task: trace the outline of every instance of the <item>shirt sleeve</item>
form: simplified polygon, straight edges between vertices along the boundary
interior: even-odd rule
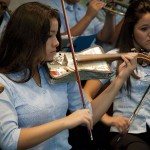
[[[7,150],[16,150],[17,148],[18,141],[20,133],[20,129],[18,127],[18,119],[17,114],[15,110],[13,102],[11,102],[10,98],[10,94],[7,93],[7,89],[5,87],[5,89],[0,95],[0,145],[2,149]]]

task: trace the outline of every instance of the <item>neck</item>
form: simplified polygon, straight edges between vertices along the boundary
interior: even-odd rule
[[[41,80],[38,67],[35,67],[34,71],[33,69],[34,76],[33,74],[33,78],[35,82],[38,86],[41,86]]]

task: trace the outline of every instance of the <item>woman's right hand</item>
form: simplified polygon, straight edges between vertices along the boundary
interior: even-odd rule
[[[93,124],[92,115],[89,109],[80,109],[82,110],[78,110],[69,115],[65,118],[65,122],[67,125],[69,129],[73,128],[79,125],[82,125],[87,126],[87,127],[90,131],[93,127]]]

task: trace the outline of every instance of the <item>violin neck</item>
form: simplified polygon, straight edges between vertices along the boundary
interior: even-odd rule
[[[89,54],[83,55],[85,54],[78,54],[76,55],[77,61],[77,62],[81,62],[94,61],[98,61],[102,60],[109,61],[107,60],[112,61],[121,59],[121,54]]]

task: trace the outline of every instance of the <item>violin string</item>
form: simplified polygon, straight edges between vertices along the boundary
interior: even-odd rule
[[[62,7],[64,15],[66,25],[67,29],[68,36],[70,44],[71,51],[74,65],[75,69],[76,79],[77,77],[77,82],[78,84],[81,97],[84,110],[86,107],[85,102],[83,94],[81,82],[77,66],[77,64],[75,56],[74,48],[72,40],[71,36],[72,38],[69,25],[66,12],[64,5],[65,7],[64,2],[64,0],[61,0]],[[93,140],[93,137],[92,132],[89,128],[90,136],[91,140]]]

